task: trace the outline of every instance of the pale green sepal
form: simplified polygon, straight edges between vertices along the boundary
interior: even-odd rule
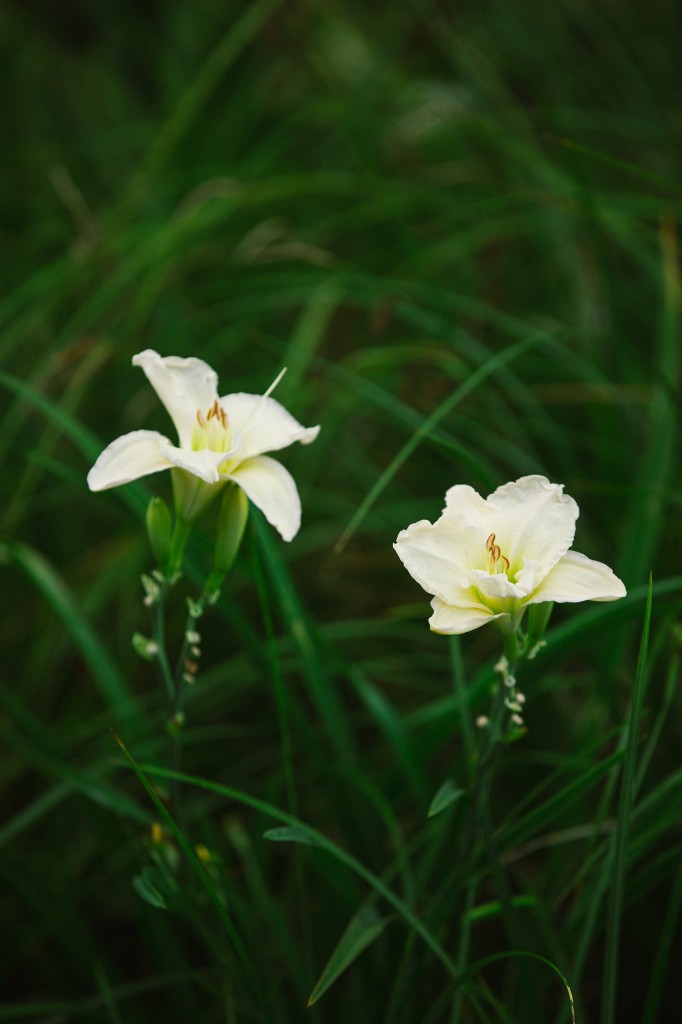
[[[165,567],[168,561],[170,551],[172,524],[170,511],[164,500],[159,497],[154,497],[149,502],[146,512],[146,526],[152,552],[158,566]]]
[[[220,480],[214,483],[208,483],[196,475],[184,469],[174,466],[171,470],[171,476],[173,488],[176,515],[188,522],[192,521],[202,513],[214,499],[225,485],[225,480]]]

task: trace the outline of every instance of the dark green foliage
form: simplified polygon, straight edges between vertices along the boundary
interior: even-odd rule
[[[679,659],[682,562],[678,551],[680,315],[679,5],[563,1],[363,4],[350,0],[96,3],[7,0],[3,9],[0,355],[2,498],[0,513],[0,726],[3,748],[1,1021],[125,1023],[245,1021],[416,1024],[546,1021],[570,1021],[565,975],[582,1024],[650,1024],[679,1017],[675,951],[681,944]],[[144,525],[150,497],[172,501],[167,473],[107,494],[89,494],[84,476],[104,444],[133,428],[173,430],[132,355],[145,348],[204,358],[219,371],[223,392],[263,392],[286,364],[276,396],[302,423],[323,425],[316,443],[282,453],[302,493],[303,529],[288,546],[254,512],[218,603],[203,611],[201,669],[185,703],[183,821],[172,813],[165,695],[150,663],[136,656],[131,637],[150,632],[139,576],[153,567]],[[484,629],[452,643],[427,631],[428,600],[404,571],[391,547],[400,528],[438,514],[448,485],[468,482],[481,491],[535,471],[564,484],[581,508],[575,548],[612,566],[629,588],[619,603],[555,607],[539,656],[522,667],[527,734],[500,753],[490,798],[491,837],[478,836],[465,859],[477,715],[488,714],[497,636]],[[186,577],[171,594],[167,627],[172,658],[180,651],[187,606],[211,567],[218,502],[189,540]],[[473,891],[466,970],[455,984],[466,891]],[[638,665],[650,571],[654,576],[648,654]]]

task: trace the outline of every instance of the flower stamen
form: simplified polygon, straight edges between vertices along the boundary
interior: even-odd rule
[[[216,398],[212,407],[207,411],[206,420],[209,421],[216,416],[223,428],[227,428],[228,422],[227,415]],[[197,416],[201,417],[201,411],[198,411]],[[200,419],[200,425],[206,425],[201,423],[201,418]]]
[[[499,572],[508,573],[510,565],[509,559],[501,553],[501,548],[496,542],[496,537],[495,533],[491,533],[487,538],[485,547],[488,554],[488,571],[492,574],[496,574]]]
[[[199,428],[194,428],[192,439],[192,448],[196,451],[200,450],[219,451],[227,452],[231,443],[231,433],[229,429],[227,414],[216,398],[212,405],[204,412],[199,408],[196,412],[196,420]]]

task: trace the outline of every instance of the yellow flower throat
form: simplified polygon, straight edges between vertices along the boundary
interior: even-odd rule
[[[207,449],[211,451],[226,452],[231,448],[231,432],[227,415],[225,411],[216,399],[212,405],[205,414],[199,408],[196,413],[197,424],[194,428],[192,436],[192,449],[196,451]]]

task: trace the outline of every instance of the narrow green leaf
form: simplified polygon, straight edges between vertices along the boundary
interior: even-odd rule
[[[153,179],[163,167],[191,127],[200,118],[202,110],[217,87],[223,76],[280,5],[281,0],[261,0],[248,6],[241,18],[229,20],[229,29],[209,55],[152,143],[148,150],[144,171],[149,179]]]
[[[148,766],[140,766],[117,735],[113,735],[125,756],[129,764],[154,804],[158,813],[176,839],[192,869],[205,889],[217,912],[218,916],[232,943],[247,980],[259,1005],[264,1014],[264,1019],[268,1021],[272,1019],[256,976],[254,964],[232,919],[221,896],[201,860],[159,796],[156,790],[147,777]],[[182,773],[169,773],[178,776]]]
[[[519,821],[507,828],[500,837],[499,843],[501,850],[506,851],[525,842],[544,828],[564,810],[573,804],[586,792],[607,774],[622,760],[624,755],[622,751],[617,751],[602,762],[588,769],[556,794],[540,805],[534,808]]]
[[[667,190],[677,195],[681,194],[679,183],[672,178],[648,169],[631,161],[620,159],[607,152],[577,142],[569,138],[556,136],[551,133],[547,132],[543,134],[547,141],[618,170],[648,183]]]
[[[63,581],[42,554],[25,544],[16,543],[0,547],[0,556],[5,554],[23,569],[64,623],[74,642],[90,667],[103,695],[111,707],[119,709],[131,700],[124,680],[115,664],[89,624]]]
[[[170,817],[145,775],[176,780],[209,792],[215,793],[265,814],[287,825],[297,827],[309,836],[313,844],[327,852],[369,884],[375,892],[389,902],[422,939],[444,966],[452,978],[457,978],[457,971],[451,959],[435,936],[414,911],[387,886],[383,881],[356,858],[318,831],[268,803],[236,789],[200,777],[147,764],[139,766],[121,744],[129,762],[138,775],[166,820],[172,822]],[[175,833],[179,831],[173,821],[172,828]]]
[[[94,433],[83,425],[65,409],[37,391],[25,382],[5,372],[0,369],[0,384],[27,401],[44,415],[47,421],[71,440],[89,465],[103,449],[103,444]],[[143,520],[149,499],[148,491],[143,485],[132,483],[122,489],[121,498],[135,514],[139,520]],[[82,483],[85,487],[85,477]]]
[[[319,999],[360,954],[381,934],[388,923],[393,920],[393,916],[380,917],[373,905],[366,904],[355,914],[338,942],[308,1000],[308,1007],[314,1005]]]
[[[353,739],[344,707],[340,700],[333,680],[327,672],[325,659],[320,656],[316,636],[272,535],[272,531],[260,514],[252,514],[251,525],[256,537],[259,552],[263,558],[273,590],[300,656],[302,666],[310,691],[334,748],[341,759],[347,763],[355,760]]]
[[[76,788],[75,784],[70,781],[61,781],[25,807],[0,827],[0,848],[20,834],[60,804],[72,794]]]
[[[635,797],[636,759],[645,686],[646,685],[648,648],[653,599],[653,581],[650,577],[631,711],[627,725],[627,740],[616,829],[613,838],[613,859],[611,895],[607,918],[604,978],[602,993],[602,1024],[612,1024],[615,1019],[619,954],[626,868],[627,864],[627,842]]]
[[[436,425],[461,401],[486,379],[525,352],[547,340],[547,335],[541,332],[510,346],[502,352],[493,356],[471,373],[466,380],[431,413],[400,450],[363,500],[343,532],[335,547],[337,553],[343,549],[370,509],[401,467]]]
[[[311,835],[300,828],[296,826],[284,826],[270,829],[263,833],[263,838],[276,842],[290,842],[313,846],[317,845]]]
[[[660,1005],[666,976],[670,977],[677,970],[672,967],[676,962],[675,949],[676,951],[675,934],[682,908],[682,866],[677,872],[668,900],[667,906],[658,937],[658,946],[651,971],[648,991],[641,1024],[654,1024],[661,1020]]]
[[[501,901],[495,900],[473,907],[468,916],[472,922],[484,920],[503,914],[504,908]],[[511,898],[510,903],[513,908],[519,908],[528,907],[533,908],[539,905],[540,901],[536,896],[522,894]]]
[[[572,1024],[576,1022],[573,996],[571,988],[565,975],[553,961],[539,954],[523,950],[512,950],[496,954],[480,959],[470,966],[466,973],[466,977],[474,976],[486,967],[506,959],[515,958],[526,958],[538,961],[549,967],[562,981],[568,997],[572,1021]]]
[[[415,754],[411,737],[405,727],[403,719],[396,711],[386,696],[376,687],[371,682],[362,669],[351,664],[348,668],[348,674],[357,691],[389,742],[406,778],[425,806],[428,799],[427,786],[419,759]]]
[[[95,434],[84,426],[59,405],[22,380],[0,370],[0,383],[9,390],[24,399],[40,411],[51,424],[70,438],[87,460],[94,460],[101,450],[102,446]]]
[[[332,280],[324,279],[322,283],[312,294],[294,330],[282,360],[288,371],[283,383],[282,391],[286,394],[294,394],[300,386],[304,376],[326,330],[333,314],[343,298],[343,294],[338,284]]]
[[[448,778],[441,785],[432,800],[428,812],[428,817],[432,817],[440,813],[464,795],[465,791],[457,786],[452,779]]]

